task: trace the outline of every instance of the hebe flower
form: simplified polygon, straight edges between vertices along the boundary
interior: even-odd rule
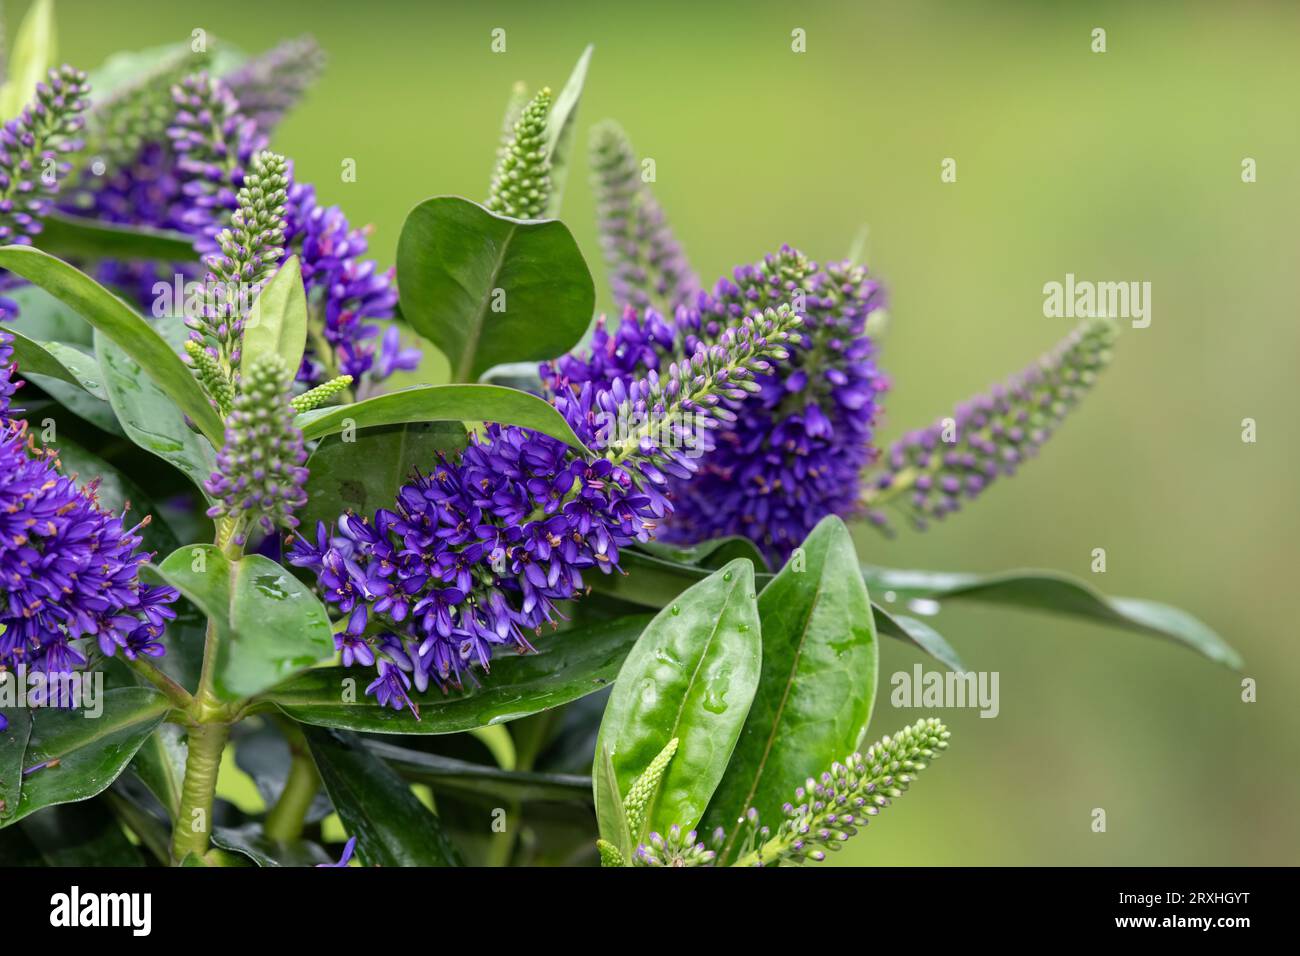
[[[669,228],[663,210],[644,183],[635,152],[624,131],[613,121],[605,121],[592,129],[590,154],[598,217],[598,230],[615,300],[621,308],[654,309],[671,316],[679,305],[693,304],[701,285],[687,262],[683,250]]]
[[[179,597],[175,589],[142,584],[137,573],[151,555],[138,552],[142,523],[127,530],[121,517],[102,511],[95,498],[96,482],[83,489],[58,471],[56,458],[36,452],[26,432],[26,422],[11,417],[13,388],[12,338],[0,329],[0,633],[0,668],[25,664],[29,672],[69,673],[86,664],[84,641],[92,639],[103,654],[113,656],[120,648],[127,657],[161,655],[164,649],[157,639],[174,613],[168,606]]]
[[[83,128],[88,88],[85,74],[68,66],[49,70],[47,81],[37,84],[34,99],[19,116],[6,122],[0,130],[0,244],[31,244],[31,237],[41,231],[41,219],[52,207],[52,197],[57,191],[60,179],[72,168],[64,156],[82,146],[77,134]]]
[[[1080,325],[1048,354],[1002,384],[957,406],[951,415],[922,430],[911,432],[892,445],[884,460],[882,473],[873,479],[863,495],[871,524],[888,531],[890,522],[881,507],[887,503],[901,507],[918,528],[960,509],[963,500],[972,500],[1000,476],[1013,474],[1023,462],[1032,457],[1094,384],[1098,373],[1108,364],[1115,335],[1114,323],[1106,319],[1091,319]]]
[[[651,309],[641,315],[629,310],[614,333],[599,324],[588,352],[568,356],[542,367],[543,380],[556,390],[589,381],[602,385],[659,365],[672,355],[696,349],[745,312],[789,303],[806,318],[792,344],[791,360],[754,380],[758,392],[735,409],[736,420],[714,435],[716,449],[704,458],[699,474],[688,483],[670,484],[677,510],[663,537],[683,543],[727,535],[745,535],[760,545],[773,559],[783,560],[826,514],[850,515],[857,507],[861,471],[876,455],[872,444],[879,397],[888,384],[874,363],[874,346],[865,331],[868,316],[883,304],[880,289],[864,268],[847,262],[820,267],[789,246],[755,265],[739,268],[691,307],[680,306],[670,322]]]
[[[486,208],[493,212],[519,219],[538,219],[543,215],[550,192],[550,159],[545,146],[547,117],[552,104],[550,88],[543,88],[524,108],[514,126],[513,136],[503,148],[492,181]]]
[[[241,112],[252,120],[260,130],[268,134],[299,101],[316,81],[324,68],[325,55],[312,36],[301,36],[281,43],[260,55],[250,58],[224,77],[223,81],[240,105]]]
[[[208,511],[209,517],[230,519],[233,523],[229,534],[240,545],[256,525],[269,534],[278,527],[292,530],[299,523],[293,513],[307,502],[304,486],[309,473],[304,466],[307,458],[301,431],[293,425],[294,412],[290,403],[289,384],[291,376],[280,357],[269,354],[258,357],[247,369],[226,424],[224,443],[217,457],[217,470],[204,486],[216,502]]]
[[[651,867],[691,867],[712,865],[716,857],[716,851],[707,849],[704,843],[698,840],[696,830],[683,831],[680,825],[674,824],[664,836],[656,832],[649,833],[648,842],[639,845],[633,856],[633,865]]]
[[[347,625],[335,639],[346,663],[376,663],[378,677],[366,691],[393,708],[413,707],[408,690],[459,684],[474,664],[487,667],[495,647],[505,644],[529,650],[526,633],[556,618],[556,603],[582,594],[584,571],[615,572],[621,547],[649,540],[672,507],[664,492],[670,480],[684,480],[694,472],[706,433],[735,419],[729,404],[747,395],[757,376],[771,372],[769,360],[789,357],[784,345],[801,319],[785,308],[754,315],[719,333],[713,345],[701,345],[691,358],[605,390],[588,385],[556,395],[552,403],[594,455],[582,456],[561,441],[523,428],[491,424],[453,463],[444,459],[400,489],[394,509],[381,509],[372,517],[342,515],[334,527],[318,526],[315,541],[296,539],[288,561],[316,571],[324,598],[346,617]]]

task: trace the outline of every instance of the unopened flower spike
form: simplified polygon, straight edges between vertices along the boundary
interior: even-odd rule
[[[688,358],[642,380],[616,383],[607,393],[589,385],[555,395],[552,403],[592,454],[581,455],[557,439],[519,427],[488,424],[454,463],[443,459],[400,489],[394,506],[367,517],[345,514],[331,528],[320,523],[313,539],[297,536],[287,557],[290,563],[316,571],[323,599],[347,620],[335,637],[344,665],[374,666],[379,673],[366,692],[393,709],[414,708],[410,691],[458,684],[477,668],[487,668],[497,646],[531,649],[526,634],[556,620],[556,604],[584,594],[583,573],[617,573],[621,548],[653,538],[659,521],[673,510],[665,490],[670,476],[683,481],[697,468],[697,448],[734,414],[724,403],[748,396],[754,375],[770,373],[772,361],[780,361],[800,318],[787,308],[749,317]]]
[[[628,138],[619,125],[606,120],[592,128],[590,158],[597,208],[599,238],[609,273],[614,298],[620,308],[655,309],[671,318],[677,306],[693,304],[700,289],[699,279],[691,269],[680,244],[673,235],[663,211],[642,177],[642,168]]]
[[[219,413],[223,418],[230,413],[234,402],[234,389],[229,379],[217,360],[197,341],[191,339],[184,342],[184,348],[195,370],[195,374]]]
[[[824,861],[827,850],[835,851],[884,808],[909,788],[918,773],[947,748],[950,734],[944,724],[931,717],[878,740],[864,753],[855,753],[795,790],[793,801],[783,806],[784,818],[773,835],[740,857],[734,866],[763,866]],[[749,824],[753,827],[758,822],[751,809]]]
[[[269,534],[277,528],[292,529],[299,523],[293,513],[307,501],[304,486],[309,471],[303,466],[307,458],[301,431],[293,425],[289,391],[291,376],[282,359],[271,353],[259,357],[247,369],[226,424],[224,443],[217,457],[217,470],[204,485],[215,503],[207,512],[210,517],[227,519],[228,537],[242,545],[256,526]]]
[[[71,168],[66,156],[84,145],[78,135],[83,127],[89,89],[85,74],[68,66],[49,70],[46,81],[37,84],[33,101],[16,118],[6,121],[0,131],[0,244],[30,244],[42,227],[41,220],[51,209],[59,184]]]
[[[960,509],[962,503],[975,498],[1000,476],[1014,474],[1021,464],[1034,455],[1095,383],[1098,373],[1108,365],[1117,329],[1111,320],[1099,318],[1086,320],[1049,353],[1006,382],[957,406],[951,414],[923,430],[911,432],[892,445],[883,461],[881,471],[867,482],[862,498],[870,523],[888,534],[891,530],[884,506],[893,505],[908,514],[917,529]]]
[[[550,192],[550,159],[545,144],[547,119],[552,103],[550,88],[543,88],[528,103],[515,123],[512,137],[502,150],[491,185],[490,193],[485,205],[492,212],[518,219],[538,219],[543,215]]]
[[[623,867],[627,865],[621,853],[617,847],[605,840],[599,839],[597,842],[597,847],[600,857],[602,867]]]
[[[633,856],[633,865],[647,867],[693,867],[714,865],[716,852],[707,848],[695,830],[684,831],[680,825],[673,824],[663,836],[657,832],[650,833],[646,842],[639,845]]]
[[[299,413],[322,406],[328,403],[336,396],[348,388],[353,383],[353,377],[349,375],[342,375],[315,387],[292,399],[291,403],[294,410]]]
[[[678,747],[679,739],[674,737],[652,761],[630,789],[624,801],[624,805],[629,831],[634,837],[639,836],[645,821],[645,815],[651,799],[657,791],[660,783]]]
[[[297,103],[317,80],[324,69],[325,55],[313,37],[303,36],[280,43],[264,53],[251,57],[223,78],[223,82],[238,102],[243,115],[253,120],[260,131],[271,131]]]

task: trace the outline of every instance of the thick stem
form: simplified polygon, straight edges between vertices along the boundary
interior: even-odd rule
[[[197,723],[190,725],[187,737],[188,753],[179,810],[175,822],[172,837],[172,862],[179,865],[190,852],[202,856],[208,850],[212,824],[213,804],[222,754],[229,735],[229,726],[223,723]]]
[[[263,822],[265,835],[280,842],[286,842],[298,839],[301,835],[306,818],[320,785],[320,777],[301,732],[295,727],[291,729],[286,725],[285,732],[291,752],[290,770],[282,794]]]

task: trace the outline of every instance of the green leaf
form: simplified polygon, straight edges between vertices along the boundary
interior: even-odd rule
[[[556,98],[547,118],[545,145],[551,164],[549,177],[551,185],[545,212],[546,218],[558,218],[572,157],[572,145],[576,129],[577,110],[594,47],[589,44],[580,56],[567,82]]]
[[[25,285],[6,291],[5,297],[11,299],[18,307],[18,314],[6,320],[5,327],[11,331],[17,330],[34,341],[54,341],[79,347],[87,354],[93,350],[93,329],[75,311],[43,289],[34,285]]]
[[[7,815],[15,811],[19,804],[23,778],[24,761],[32,724],[32,713],[30,708],[13,706],[0,708],[0,717],[4,717],[7,724],[4,730],[0,730],[0,827],[4,824]]]
[[[404,423],[359,431],[354,442],[345,442],[333,436],[322,441],[308,462],[309,476],[306,486],[308,502],[300,516],[303,533],[310,539],[319,520],[331,524],[346,512],[369,516],[379,507],[393,508],[398,491],[412,476],[416,467],[427,472],[437,463],[438,452],[451,455],[466,447],[467,433],[459,422]]]
[[[508,801],[555,801],[588,803],[591,798],[591,779],[583,775],[512,771],[403,747],[379,740],[365,740],[367,748],[407,779],[428,784],[436,791],[446,790],[476,796],[485,796]]]
[[[245,325],[241,361],[250,365],[259,355],[274,354],[283,359],[290,379],[295,376],[301,363],[307,336],[307,304],[298,257],[290,256],[261,290],[250,310]]]
[[[212,835],[213,844],[223,849],[242,854],[261,867],[309,867],[334,861],[320,845],[306,840],[278,841],[266,836],[260,823],[253,822],[237,827],[216,827]]]
[[[766,573],[770,570],[766,559],[751,539],[741,536],[727,536],[707,540],[688,547],[676,547],[655,542],[642,543],[638,545],[638,550],[671,562],[710,570],[714,570],[737,558],[744,558],[751,561],[756,569]]]
[[[53,13],[53,0],[35,0],[20,23],[9,58],[8,79],[0,90],[0,122],[17,117],[25,105],[34,98],[36,85],[45,80],[48,69],[53,65],[56,55],[56,31]]]
[[[103,332],[95,329],[95,347],[111,405],[122,428],[133,443],[177,468],[201,490],[216,468],[214,449],[203,437],[191,430],[175,403],[156,383],[144,374],[139,364]]]
[[[661,608],[669,604],[691,585],[704,579],[719,558],[745,556],[743,539],[724,538],[702,544],[690,549],[673,549],[655,545],[651,554],[641,547],[620,551],[620,564],[626,574],[593,576],[589,582],[594,591],[643,607]],[[878,604],[872,604],[880,634],[912,643],[950,668],[962,671],[958,655],[935,630],[910,618],[900,620]],[[771,573],[755,573],[756,583],[761,590],[773,579]],[[682,563],[668,558],[675,551],[699,563]]]
[[[455,382],[472,382],[494,365],[511,362],[549,359],[568,351],[581,339],[592,318],[595,285],[571,232],[557,220],[527,222],[496,216],[477,204],[457,197],[436,197],[417,205],[406,218],[397,247],[397,271],[402,313],[409,324],[441,349],[450,359]]]
[[[37,247],[59,258],[95,261],[106,259],[121,260],[188,262],[197,258],[192,238],[177,232],[146,227],[106,223],[63,213],[49,213],[42,217],[43,229],[34,242]],[[95,89],[96,99],[100,90]]]
[[[760,820],[772,825],[782,818],[781,808],[810,775],[853,753],[872,712],[878,673],[878,647],[869,596],[860,574],[852,537],[840,518],[831,515],[818,523],[795,555],[759,595],[758,608],[762,629],[762,664],[760,681],[736,748],[702,824],[706,833],[723,826],[729,838],[719,856],[724,865],[736,854],[742,830],[734,824],[751,807],[758,809]]]
[[[45,865],[51,867],[137,867],[145,865],[140,851],[130,842],[114,814],[102,798],[74,807],[52,807],[23,821],[20,829],[38,847]]]
[[[647,805],[642,832],[631,834],[635,845],[649,831],[662,831],[676,823],[689,830],[698,823],[730,760],[757,687],[762,653],[753,568],[747,560],[737,559],[690,588],[654,618],[621,668],[601,724],[597,750],[609,751],[619,793],[624,795],[671,739],[678,738],[680,744],[656,794]],[[601,792],[596,790],[599,817]]]
[[[341,431],[348,427],[363,428],[412,422],[451,421],[483,421],[523,427],[549,435],[584,453],[588,451],[560,413],[549,403],[538,396],[506,387],[482,384],[418,386],[381,395],[353,404],[312,409],[297,416],[295,422],[308,441]]]
[[[365,864],[385,866],[454,866],[460,863],[456,850],[444,833],[438,818],[423,806],[400,776],[366,748],[360,739],[352,734],[336,731],[304,728],[323,783],[347,832],[357,840],[357,854]]]
[[[102,381],[100,371],[93,357],[72,346],[57,342],[43,342],[32,340],[15,329],[10,329],[15,357],[21,374],[28,375],[35,373],[54,378],[79,387],[97,399],[106,400],[108,396]]]
[[[624,805],[623,798],[608,749],[603,745],[598,748],[593,770],[593,791],[600,837],[617,849],[620,858],[626,863],[630,861],[635,848]]]
[[[180,548],[152,570],[196,604],[216,624],[218,639],[214,670],[214,693],[223,700],[236,701],[259,693],[297,672],[334,654],[333,631],[324,607],[308,588],[277,563],[257,554],[247,555],[233,563],[214,545],[194,545]]]
[[[45,289],[80,314],[85,320],[110,339],[140,367],[213,444],[221,444],[223,433],[221,422],[198,383],[168,343],[126,303],[76,268],[38,249],[24,246],[0,246],[0,268],[8,269]]]
[[[182,728],[175,724],[162,724],[142,745],[130,765],[132,770],[163,806],[170,818],[175,819],[180,807],[184,772],[188,749]]]
[[[863,566],[863,574],[868,586],[876,593],[891,591],[900,599],[962,600],[1024,608],[1078,617],[1140,633],[1167,638],[1198,651],[1211,660],[1239,670],[1244,662],[1239,654],[1206,625],[1184,610],[1157,602],[1135,598],[1109,598],[1077,579],[1052,571],[1020,570],[988,575],[972,573],[919,571]]]
[[[30,738],[23,762],[28,774],[22,782],[18,803],[0,815],[0,827],[8,826],[45,807],[87,799],[101,793],[121,773],[150,734],[159,725],[170,706],[164,697],[151,689],[136,687],[105,690],[101,696],[102,713],[93,719],[87,716],[89,709],[67,710],[44,708],[33,718]]]
[[[537,642],[536,653],[501,656],[493,661],[490,674],[481,676],[479,685],[444,694],[436,690],[412,697],[419,709],[419,720],[409,710],[397,711],[383,707],[362,692],[374,673],[339,667],[316,669],[285,683],[264,696],[263,701],[301,722],[319,726],[389,734],[447,734],[509,721],[577,700],[610,684],[649,618],[639,614],[564,631]]]

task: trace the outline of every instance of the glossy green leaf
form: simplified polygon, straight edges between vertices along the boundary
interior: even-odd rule
[[[613,845],[625,862],[630,862],[635,846],[624,804],[623,792],[620,788],[608,748],[599,744],[593,768],[593,792],[600,838]]]
[[[23,779],[17,807],[8,807],[0,819],[0,827],[7,826],[44,807],[87,799],[104,791],[125,768],[145,740],[161,722],[170,706],[163,696],[149,688],[133,687],[105,690],[97,703],[103,705],[99,717],[88,718],[89,710],[42,709],[33,719],[30,737],[23,762],[28,775]]]
[[[7,121],[18,115],[24,106],[34,98],[36,85],[45,80],[48,69],[54,65],[56,56],[56,32],[53,9],[53,0],[35,0],[20,23],[15,36],[8,60],[8,79],[0,89],[0,121]]]
[[[141,867],[145,862],[139,849],[131,843],[108,804],[101,798],[73,807],[59,806],[47,808],[44,812],[29,817],[21,823],[22,832],[38,847],[45,865],[51,867]]]
[[[186,262],[198,259],[192,238],[177,232],[140,226],[131,226],[102,222],[74,215],[51,213],[43,217],[43,229],[36,239],[37,247],[61,258],[96,261],[105,259]]]
[[[733,824],[752,806],[764,821],[781,820],[781,808],[808,776],[853,753],[868,722],[875,696],[879,653],[869,596],[858,570],[856,552],[849,531],[838,517],[828,516],[817,525],[794,556],[759,595],[758,608],[762,629],[762,663],[760,683],[736,747],[703,821],[704,833],[722,826],[729,834],[720,856],[724,864],[735,856],[743,832]]]
[[[673,737],[679,740],[677,752],[645,812],[643,832],[631,834],[635,843],[649,831],[662,831],[676,823],[689,830],[697,824],[725,771],[747,715],[758,684],[762,644],[752,564],[739,558],[688,589],[654,618],[621,668],[602,722],[597,751],[608,749],[619,793],[626,795],[634,782]],[[601,791],[596,789],[599,816]]]
[[[23,778],[22,773],[25,766],[24,761],[32,724],[32,710],[26,707],[8,706],[0,709],[0,723],[7,724],[0,732],[0,826],[4,823],[8,815],[18,808]]]
[[[214,444],[221,443],[223,432],[220,420],[193,376],[170,345],[147,322],[122,300],[76,268],[38,249],[24,246],[0,247],[0,268],[8,269],[43,288],[72,308],[134,360],[139,367]]]
[[[554,437],[581,452],[588,451],[556,409],[539,396],[500,386],[479,384],[419,386],[385,394],[352,404],[314,409],[298,415],[295,422],[308,440],[339,432],[349,427],[361,428],[416,422],[486,421],[528,428]]]
[[[592,276],[568,227],[555,220],[524,222],[494,215],[481,206],[459,197],[435,197],[416,206],[406,218],[397,246],[397,272],[402,311],[406,321],[448,355],[456,382],[472,382],[495,364],[550,359],[567,351],[580,340],[591,321],[595,301]]]
[[[373,673],[339,667],[313,670],[274,689],[262,699],[298,721],[319,726],[388,734],[447,734],[509,721],[574,701],[612,683],[628,653],[650,618],[634,615],[570,630],[535,641],[536,653],[499,655],[492,663],[490,674],[482,676],[478,685],[442,693],[436,690],[412,697],[419,710],[419,719],[408,710],[398,711],[382,707],[363,692]]]
[[[95,347],[111,404],[119,423],[133,443],[177,468],[201,489],[215,470],[215,455],[212,445],[190,428],[173,400],[153,381],[143,374],[138,363],[98,328],[95,333]]]
[[[1049,571],[1021,570],[988,575],[969,573],[920,571],[863,566],[863,573],[868,585],[877,595],[891,590],[901,602],[919,599],[975,601],[1068,615],[1172,640],[1199,652],[1211,660],[1239,670],[1244,664],[1240,655],[1203,622],[1179,608],[1146,599],[1106,597],[1088,585],[1066,575]]]
[[[308,461],[309,476],[306,486],[308,501],[300,516],[303,533],[310,538],[320,520],[330,524],[347,511],[361,515],[372,515],[378,507],[393,508],[399,488],[411,479],[416,468],[426,473],[436,466],[438,453],[453,455],[465,447],[468,434],[458,421],[401,424],[359,431],[351,443],[334,436],[324,439]]]
[[[547,119],[545,146],[551,165],[549,176],[550,189],[545,212],[546,218],[555,218],[559,216],[564,190],[572,160],[577,111],[594,47],[589,44],[580,56],[565,85],[555,99]]]
[[[653,554],[639,548],[623,550],[620,554],[620,565],[626,573],[594,576],[589,581],[594,591],[643,607],[661,608],[671,603],[687,588],[708,576],[710,567],[721,555],[744,556],[744,546],[735,539],[718,539],[727,546],[712,550],[712,541],[680,552],[698,563],[682,563],[665,557],[678,549],[657,548]],[[956,653],[934,629],[908,618],[898,619],[878,604],[873,604],[879,634],[910,642],[952,669],[963,670]],[[756,584],[761,589],[773,580],[771,573],[755,573]]]
[[[444,833],[437,817],[422,805],[402,778],[369,750],[356,735],[340,731],[305,728],[306,735],[323,783],[347,832],[357,840],[356,851],[363,863],[373,866],[454,866],[460,863],[456,850]]]
[[[307,336],[307,304],[298,257],[290,256],[264,286],[249,311],[245,324],[241,362],[250,364],[260,356],[266,354],[278,355],[283,360],[290,379],[296,374],[301,363]]]
[[[591,802],[591,779],[583,775],[512,771],[403,747],[379,740],[367,740],[365,746],[408,780],[425,783],[436,789],[521,802],[545,800]]]
[[[321,845],[306,840],[278,841],[266,836],[260,823],[248,823],[237,827],[216,827],[212,835],[212,843],[220,848],[244,855],[258,866],[266,868],[289,867],[310,867],[318,864],[335,862]]]
[[[766,558],[751,539],[741,536],[728,536],[708,540],[686,547],[677,547],[652,541],[638,545],[638,550],[670,562],[710,570],[714,570],[737,558],[749,559],[757,571],[765,573],[770,571]]]
[[[34,426],[50,419],[60,422],[59,412],[65,410],[111,435],[124,438],[126,434],[109,402],[92,396],[79,386],[70,384],[61,379],[36,373],[22,375],[23,380],[41,389],[50,398],[52,405],[43,406],[25,396],[23,400],[24,417]]]
[[[142,745],[131,763],[131,770],[135,773],[173,819],[179,811],[185,764],[188,750],[184,732],[179,725],[166,723],[159,726]]]
[[[8,329],[13,341],[14,355],[21,373],[25,375],[36,373],[58,379],[78,387],[100,400],[107,400],[107,393],[101,380],[102,376],[93,356],[86,354],[75,347],[58,342],[42,342],[31,339],[16,329]]]
[[[32,340],[45,342],[56,341],[81,348],[86,353],[93,351],[93,327],[89,325],[70,307],[37,285],[24,285],[6,292],[4,296],[15,302],[18,307],[17,315],[6,318],[4,326],[7,330],[20,332]]]
[[[152,570],[179,590],[216,623],[218,639],[213,675],[213,689],[219,698],[233,702],[259,693],[297,672],[334,654],[333,631],[324,607],[311,591],[282,566],[260,555],[247,555],[233,563],[213,545],[192,545],[177,550]]]

